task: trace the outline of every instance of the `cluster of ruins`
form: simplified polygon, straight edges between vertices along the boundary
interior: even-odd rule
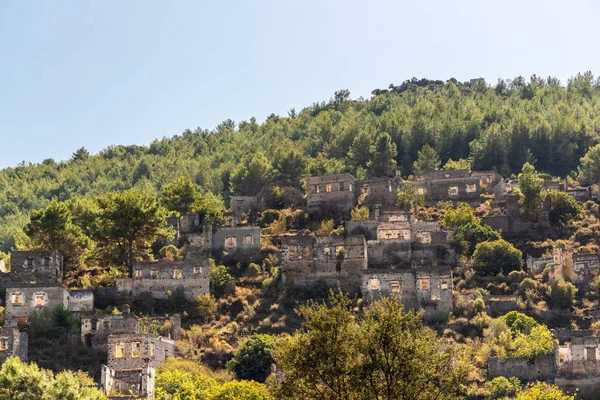
[[[441,201],[466,202],[475,206],[488,199],[500,212],[481,221],[507,235],[534,234],[551,229],[545,209],[535,224],[523,217],[514,190],[519,184],[514,178],[505,179],[494,171],[428,171],[407,182],[399,176],[358,180],[348,173],[307,178],[304,192],[296,188],[284,187],[276,197],[271,186],[264,186],[256,196],[232,196],[231,201],[231,226],[218,228],[202,225],[200,217],[196,212],[169,218],[168,223],[177,231],[177,238],[185,243],[181,259],[134,263],[129,277],[117,279],[116,288],[136,298],[146,296],[164,300],[172,290],[181,289],[190,299],[209,292],[210,257],[246,263],[261,260],[261,228],[245,225],[248,217],[275,206],[304,210],[315,217],[344,216],[344,235],[320,237],[302,231],[279,235],[271,242],[278,244],[283,282],[300,287],[323,285],[358,294],[367,302],[386,296],[399,297],[406,309],[423,310],[425,319],[443,321],[453,310],[456,298],[470,294],[454,292],[453,269],[457,264],[455,251],[449,242],[449,231],[442,228],[438,222],[418,221],[414,213],[396,208],[396,192],[408,188],[430,205]],[[179,315],[153,319],[162,329],[147,329],[147,321],[131,313],[126,305],[122,314],[112,315],[94,313],[94,292],[82,290],[70,291],[62,284],[63,260],[58,251],[13,251],[10,271],[0,262],[0,281],[5,307],[5,328],[0,331],[0,362],[13,355],[27,361],[28,336],[18,329],[32,313],[60,306],[81,316],[81,340],[85,345],[106,352],[108,362],[102,366],[101,385],[108,394],[153,398],[156,370],[165,359],[174,355],[174,341],[179,339],[181,324]],[[557,348],[554,355],[534,360],[490,359],[489,376],[517,376],[524,380],[555,380],[565,387],[575,384],[587,385],[589,378],[600,374],[595,362],[600,359],[597,336],[574,336],[570,343]],[[528,256],[526,265],[533,275],[549,269],[549,280],[569,279],[582,288],[600,267],[599,255],[575,253],[571,250],[556,248],[552,257],[538,259]],[[569,188],[566,182],[546,181],[546,190],[561,190],[570,193],[581,203],[591,198],[590,188]],[[488,296],[486,304],[503,313],[517,308],[518,299],[514,296]],[[357,204],[368,208],[368,220],[350,220],[346,217]]]

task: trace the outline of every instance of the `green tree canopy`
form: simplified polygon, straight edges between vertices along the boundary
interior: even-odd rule
[[[353,140],[348,153],[348,157],[351,164],[355,169],[360,168],[367,169],[370,161],[372,157],[371,151],[371,147],[372,143],[371,135],[365,131],[360,131],[357,136]]]
[[[520,198],[519,203],[526,213],[532,220],[536,220],[542,205],[544,180],[530,163],[525,163],[522,168],[522,172],[518,175],[519,191]]]
[[[238,349],[232,360],[229,362],[228,367],[235,372],[237,378],[243,380],[253,380],[259,382],[264,382],[270,373],[273,360],[272,353],[275,347],[275,340],[272,336],[264,334],[252,335],[244,341]]]
[[[100,230],[97,234],[99,240],[105,244],[104,249],[109,252],[112,246],[117,250],[120,260],[126,262],[132,274],[133,263],[136,257],[140,257],[147,254],[151,244],[160,236],[172,239],[174,234],[172,230],[165,230],[167,210],[160,205],[155,196],[134,189],[118,193],[110,193],[96,199],[99,210]]]
[[[256,195],[263,185],[271,182],[274,174],[272,165],[262,153],[259,152],[251,156],[246,157],[233,172],[231,176],[231,186],[233,195],[251,196]]]
[[[175,181],[171,182],[164,187],[162,191],[162,204],[170,211],[175,211],[182,214],[191,212],[193,206],[199,198],[199,193],[197,190],[197,186],[189,176],[180,176]]]
[[[549,220],[554,224],[561,223],[565,223],[577,217],[582,211],[581,205],[571,196],[564,192],[549,192],[547,196],[550,201],[550,208],[548,211]]]
[[[415,172],[422,172],[430,170],[434,170],[439,168],[441,164],[438,154],[429,144],[425,144],[418,153],[418,157],[413,166]]]
[[[66,399],[79,400],[103,400],[108,399],[95,385],[92,379],[86,374],[79,372],[64,371],[54,375],[52,371],[40,368],[34,363],[25,363],[15,357],[9,357],[4,363],[0,371],[0,398],[16,400],[62,400]]]
[[[473,266],[478,273],[482,275],[495,275],[502,274],[506,275],[512,271],[517,270],[521,270],[523,263],[521,251],[517,249],[510,243],[502,239],[482,242],[476,245],[472,258],[472,262]]]
[[[456,399],[469,369],[461,353],[456,347],[443,344],[434,332],[422,325],[421,316],[412,312],[405,314],[401,305],[396,299],[387,299],[372,305],[361,319],[352,312],[350,300],[342,294],[332,294],[329,301],[331,306],[313,303],[301,308],[300,313],[306,320],[302,331],[282,341],[275,351],[275,363],[283,372],[283,378],[274,389],[274,397],[282,399],[316,398],[339,399]]]
[[[585,156],[580,159],[579,174],[579,178],[583,183],[588,184],[596,184],[600,183],[600,144],[596,144],[595,146],[591,147],[585,155]]]
[[[383,132],[378,134],[373,145],[371,147],[371,152],[372,156],[369,165],[370,170],[372,175],[377,177],[386,176],[395,176],[396,164],[395,158],[397,154],[396,144],[391,139],[390,134]]]

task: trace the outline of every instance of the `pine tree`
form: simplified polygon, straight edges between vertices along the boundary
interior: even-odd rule
[[[373,176],[395,176],[396,164],[395,158],[397,155],[396,144],[392,142],[390,135],[386,132],[382,132],[375,138],[375,144],[371,146],[371,150],[372,158],[368,165]]]

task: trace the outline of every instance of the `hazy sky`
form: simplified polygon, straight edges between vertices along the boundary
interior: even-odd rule
[[[149,144],[152,140],[198,127],[211,129],[225,119],[246,120],[254,116],[261,122],[271,113],[285,115],[293,106],[298,110],[317,101],[328,100],[336,89],[348,88],[352,97],[369,96],[371,91],[415,76],[443,80],[454,77],[461,81],[480,76],[493,83],[500,77],[511,78],[518,75],[556,76],[565,82],[568,77],[588,69],[600,74],[600,53],[598,49],[600,6],[592,0],[544,1],[419,0],[410,2],[402,1],[299,0],[247,1],[156,1],[142,0],[54,1],[0,0],[0,167],[12,166],[23,160],[39,162],[46,158],[66,159],[82,145],[93,153],[111,144]]]

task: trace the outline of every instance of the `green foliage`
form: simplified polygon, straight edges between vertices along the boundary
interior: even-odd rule
[[[482,82],[473,90],[468,84],[420,79],[409,80],[397,86],[374,90],[374,97],[364,100],[316,103],[286,117],[273,117],[260,124],[254,120],[235,122],[227,120],[214,129],[187,130],[178,135],[156,140],[148,146],[111,146],[94,155],[83,149],[77,150],[71,160],[59,163],[49,159],[37,164],[27,163],[0,171],[0,239],[2,251],[9,252],[15,245],[15,237],[26,224],[31,211],[45,208],[54,200],[61,201],[135,189],[157,194],[167,185],[181,176],[188,176],[204,194],[212,193],[228,202],[230,193],[255,194],[261,183],[275,184],[278,178],[270,166],[276,167],[276,154],[283,144],[296,150],[306,161],[311,176],[349,171],[358,174],[372,160],[365,150],[378,142],[357,139],[374,138],[376,132],[387,132],[398,154],[393,157],[404,175],[412,174],[414,162],[425,143],[439,151],[440,165],[447,165],[449,160],[470,160],[474,170],[497,170],[505,174],[517,173],[526,161],[535,161],[537,170],[564,177],[579,167],[581,183],[596,183],[600,180],[594,176],[598,149],[594,147],[599,141],[598,128],[600,113],[600,91],[590,73],[575,76],[563,87],[555,77],[543,81],[534,76],[529,83],[520,76],[509,82],[501,80],[494,91],[487,90]],[[351,149],[356,140],[362,156],[356,157]]]
[[[223,297],[235,291],[235,283],[234,278],[230,275],[226,266],[222,265],[217,266],[213,264],[210,269],[210,288],[211,294],[218,298]]]
[[[513,271],[508,274],[508,278],[513,282],[519,282],[519,283],[524,280],[527,276],[527,273],[524,271],[520,270],[517,270]]]
[[[538,356],[550,355],[554,349],[554,341],[553,336],[549,329],[544,325],[538,325],[533,327],[528,335],[517,335],[514,342],[515,351],[511,354],[515,357],[522,357],[532,359]]]
[[[154,195],[136,190],[128,190],[120,193],[109,193],[96,199],[98,206],[99,230],[96,235],[97,241],[101,244],[106,256],[110,258],[116,252],[118,261],[126,262],[129,267],[131,275],[133,275],[132,269],[134,260],[148,254],[151,244],[158,238],[172,239],[174,235],[173,229],[165,230],[167,210],[161,206]]]
[[[519,312],[515,311],[511,311],[500,318],[505,321],[507,325],[515,335],[521,333],[527,335],[531,332],[532,328],[540,324],[535,320],[535,319]]]
[[[218,305],[216,300],[212,294],[199,294],[195,299],[195,306],[198,318],[202,321],[206,322],[211,320],[216,314],[218,309]]]
[[[173,245],[169,245],[161,248],[159,251],[160,256],[165,259],[169,260],[173,260],[177,259],[180,255],[180,249]]]
[[[508,398],[514,398],[516,394],[520,391],[521,387],[521,383],[518,379],[514,377],[508,378],[500,376],[495,378],[491,381],[485,382],[484,387],[485,393],[486,391],[485,398],[487,400],[492,400]]]
[[[467,160],[463,159],[459,159],[456,161],[449,159],[443,167],[442,169],[445,170],[466,170],[470,172],[471,170],[471,162]]]
[[[522,172],[518,175],[519,191],[520,198],[519,203],[524,210],[525,214],[529,216],[532,220],[536,220],[541,208],[543,196],[543,188],[544,180],[532,165],[526,162],[522,168]]]
[[[175,211],[182,214],[191,212],[194,204],[199,198],[199,194],[196,185],[189,176],[180,176],[174,181],[164,186],[162,190],[162,201],[164,206],[170,211]]]
[[[526,389],[518,393],[516,400],[575,400],[575,395],[568,395],[562,392],[557,386],[544,382],[536,382],[528,385]]]
[[[265,184],[271,182],[274,174],[273,168],[263,153],[259,152],[252,155],[248,155],[231,174],[230,183],[233,195],[250,196],[256,195],[264,183]]]
[[[396,205],[404,210],[410,210],[411,206],[424,206],[425,202],[425,195],[419,195],[416,190],[413,184],[407,181],[402,187],[397,190],[396,197]]]
[[[228,363],[228,367],[235,372],[237,378],[243,380],[253,380],[259,382],[264,382],[270,373],[273,360],[272,354],[275,347],[275,341],[274,337],[264,334],[260,334],[251,336],[244,341],[238,349],[232,360]]]
[[[71,211],[66,203],[62,202],[53,201],[44,209],[36,210],[31,213],[30,222],[25,226],[24,231],[28,236],[33,247],[54,250],[59,250],[63,255],[67,270],[77,268],[92,245],[90,239],[81,228],[73,223],[73,219]]]
[[[351,210],[351,219],[357,221],[361,221],[368,220],[369,218],[369,209],[366,207],[361,207],[357,206]]]
[[[96,388],[92,379],[86,374],[79,372],[64,371],[54,375],[52,371],[40,368],[34,363],[25,363],[15,357],[9,357],[0,370],[0,398],[18,400],[34,399],[38,400],[62,400],[66,399],[79,400],[103,400],[108,398],[100,390]]]
[[[318,229],[315,231],[315,235],[318,236],[323,237],[332,236],[332,232],[334,231],[335,227],[335,223],[333,219],[330,219],[326,220],[322,220],[320,224]]]
[[[472,260],[473,267],[480,275],[490,275],[507,274],[515,270],[521,270],[523,264],[521,251],[517,249],[510,243],[502,239],[498,240],[483,242],[476,245]]]
[[[274,163],[275,173],[277,177],[276,181],[282,185],[289,186],[300,187],[301,180],[305,175],[307,167],[307,162],[305,158],[294,146],[293,142],[287,141],[277,150],[274,156]]]
[[[600,181],[600,144],[596,144],[595,146],[591,147],[585,155],[585,156],[580,159],[579,174],[579,179],[585,184],[598,184]]]
[[[438,169],[441,164],[438,154],[429,144],[425,144],[418,153],[418,157],[413,166],[415,172],[421,172]]]
[[[412,312],[405,314],[399,300],[387,299],[375,303],[366,310],[364,317],[360,317],[353,313],[351,300],[344,295],[331,293],[329,300],[330,305],[314,303],[301,307],[300,314],[305,320],[303,330],[290,337],[283,338],[276,348],[274,357],[276,364],[283,372],[283,379],[274,386],[274,396],[279,399],[312,398],[343,399],[375,398],[384,399],[456,399],[461,391],[461,385],[469,370],[462,353],[457,347],[443,343],[433,331],[423,326],[421,316]]]
[[[550,301],[551,305],[556,308],[563,309],[567,309],[571,307],[574,303],[575,295],[578,290],[571,282],[561,280],[553,283],[549,286],[548,290],[548,294]]]
[[[215,386],[209,389],[205,394],[207,400],[272,400],[272,399],[266,386],[256,382],[250,381],[231,381],[218,386]]]
[[[396,145],[392,140],[389,134],[383,131],[382,133],[378,134],[373,145],[371,147],[372,160],[369,163],[369,168],[372,176],[380,177],[383,176],[394,176],[396,169],[396,163],[395,159],[397,155]]]
[[[350,164],[356,169],[360,168],[367,169],[371,158],[371,148],[372,142],[371,135],[365,131],[360,131],[354,138],[348,152],[348,156]]]
[[[550,208],[548,211],[548,216],[552,224],[562,223],[566,223],[575,218],[582,212],[582,207],[573,197],[564,192],[551,192],[547,195],[550,201]]]

